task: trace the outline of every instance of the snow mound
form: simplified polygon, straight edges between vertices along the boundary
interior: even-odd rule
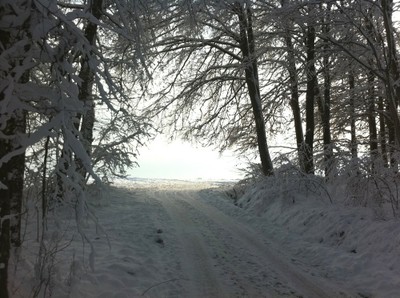
[[[350,290],[355,290],[361,297],[399,297],[400,289],[400,227],[398,218],[382,218],[382,213],[371,207],[364,207],[349,205],[345,193],[338,191],[329,191],[322,179],[314,176],[308,177],[279,177],[265,178],[252,185],[247,186],[242,195],[236,199],[235,204],[250,212],[259,216],[258,225],[292,256],[300,262],[307,264],[307,271],[310,264],[316,270],[310,274],[315,275],[319,274],[346,284]]]

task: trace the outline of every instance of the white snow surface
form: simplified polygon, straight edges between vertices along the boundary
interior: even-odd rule
[[[76,230],[75,210],[61,207],[54,209],[45,240],[49,265],[41,273],[37,265],[38,251],[36,216],[31,210],[25,225],[24,241],[21,250],[13,254],[10,282],[11,297],[32,297],[34,287],[43,281],[39,297],[124,297],[355,297],[400,297],[400,228],[398,219],[381,219],[373,209],[350,206],[323,196],[293,194],[272,196],[263,181],[239,192],[244,192],[234,206],[232,183],[158,180],[141,180],[120,180],[112,186],[94,188],[87,204],[95,215],[94,220],[87,220],[80,224],[85,240]]]

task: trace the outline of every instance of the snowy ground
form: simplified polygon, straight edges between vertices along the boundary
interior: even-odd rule
[[[400,297],[400,238],[398,220],[378,220],[371,210],[363,208],[332,206],[328,200],[308,200],[296,201],[280,198],[269,199],[264,197],[266,190],[260,185],[247,191],[237,203],[241,208],[235,206],[229,196],[229,185],[225,183],[138,180],[121,182],[96,192],[89,200],[89,205],[96,214],[98,225],[89,220],[81,224],[89,243],[83,246],[82,236],[76,232],[74,214],[67,210],[58,210],[53,223],[49,223],[49,235],[46,240],[47,256],[47,265],[41,272],[36,265],[38,246],[34,213],[26,227],[25,239],[11,284],[12,297],[29,297],[33,295],[32,287],[42,281],[41,296],[46,289],[47,296],[60,297],[284,297]]]

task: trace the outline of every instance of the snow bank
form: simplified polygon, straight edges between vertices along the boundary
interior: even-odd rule
[[[363,297],[399,297],[400,289],[400,229],[399,220],[394,218],[382,219],[381,212],[369,207],[349,206],[347,198],[337,196],[344,193],[340,191],[328,191],[323,182],[314,177],[281,177],[263,179],[255,184],[248,186],[243,190],[244,194],[236,199],[235,204],[260,217],[257,221],[251,220],[256,224],[276,242],[280,248],[285,250],[298,262],[306,264],[305,270],[311,270],[313,275],[320,275],[339,281]]]
[[[46,262],[38,262],[39,250],[39,243],[36,238],[36,213],[28,217],[21,253],[13,255],[14,267],[10,283],[11,297],[20,298],[33,297],[36,291],[39,297],[148,297],[174,297],[180,292],[179,286],[171,281],[165,287],[162,283],[177,276],[176,259],[171,257],[174,253],[173,237],[164,226],[169,220],[161,206],[148,203],[140,188],[127,183],[118,187],[94,188],[87,200],[87,209],[94,211],[95,217],[86,219],[80,223],[83,234],[78,233],[75,216],[76,210],[70,206],[60,206],[49,215],[48,231],[45,240],[45,246],[49,249],[45,252]],[[158,240],[161,236],[169,245],[165,248]],[[41,263],[45,264],[43,268],[39,268]]]
[[[320,178],[288,176],[268,179],[249,185],[237,184],[233,192],[231,186],[225,182],[149,181],[118,181],[117,185],[94,190],[87,201],[87,207],[97,215],[80,223],[85,236],[85,242],[76,229],[76,209],[67,206],[57,208],[51,217],[45,239],[47,259],[43,268],[38,267],[37,216],[33,205],[29,210],[24,227],[24,240],[20,251],[13,255],[11,286],[12,297],[32,297],[35,290],[47,297],[178,297],[182,290],[182,264],[177,255],[179,250],[177,234],[171,218],[158,200],[153,199],[151,195],[163,190],[196,190],[202,195],[198,198],[217,208],[237,221],[244,223],[257,233],[261,233],[270,240],[271,248],[309,275],[330,281],[351,293],[357,293],[356,297],[400,297],[400,228],[398,219],[384,217],[374,208],[349,205],[342,188],[328,189]],[[236,199],[234,203],[242,208],[232,205],[232,196]],[[91,255],[95,257],[92,265]]]

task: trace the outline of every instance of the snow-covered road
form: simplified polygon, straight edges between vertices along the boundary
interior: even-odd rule
[[[184,278],[182,297],[323,297],[337,297],[341,296],[323,281],[307,275],[292,264],[281,254],[273,248],[272,244],[259,233],[236,221],[219,210],[202,202],[201,198],[204,193],[200,189],[163,189],[159,190],[149,189],[146,194],[150,198],[160,202],[169,215],[174,227],[180,251],[177,255],[180,259]],[[215,192],[216,197],[219,192]]]
[[[89,248],[82,247],[82,238],[73,227],[74,219],[66,211],[59,210],[51,227],[58,227],[57,235],[64,235],[63,239],[50,242],[57,247],[66,242],[51,265],[52,274],[48,289],[53,297],[98,297],[102,298],[167,297],[201,298],[238,297],[301,297],[305,298],[322,297],[360,297],[342,294],[346,292],[336,281],[324,279],[323,268],[309,265],[290,255],[289,251],[276,243],[264,232],[242,219],[240,214],[246,214],[245,210],[235,207],[227,198],[225,192],[212,183],[203,183],[158,181],[136,182],[129,181],[96,192],[87,202],[97,217],[98,225],[87,221],[82,228],[93,250],[94,266],[90,266]],[[29,297],[36,280],[32,278],[37,252],[34,221],[27,231],[23,249],[24,259],[20,259],[17,273],[11,286],[15,297]]]
[[[302,274],[275,252],[272,251],[267,241],[260,235],[239,224],[218,210],[201,202],[200,191],[196,190],[164,190],[151,193],[153,197],[161,202],[172,219],[183,252],[181,256],[183,273],[187,278],[184,288],[187,293],[182,293],[182,297],[277,297],[281,296],[306,297],[337,297],[337,294],[331,296],[332,291],[328,291]]]
[[[239,223],[215,208],[202,202],[202,191],[191,189],[175,189],[169,190],[164,189],[160,190],[148,190],[147,196],[160,202],[168,213],[173,224],[180,247],[178,255],[181,261],[184,279],[182,297],[315,297],[338,297],[341,296],[321,280],[306,275],[289,262],[284,255],[272,248],[272,244],[260,234]],[[216,197],[219,192],[215,192]]]

